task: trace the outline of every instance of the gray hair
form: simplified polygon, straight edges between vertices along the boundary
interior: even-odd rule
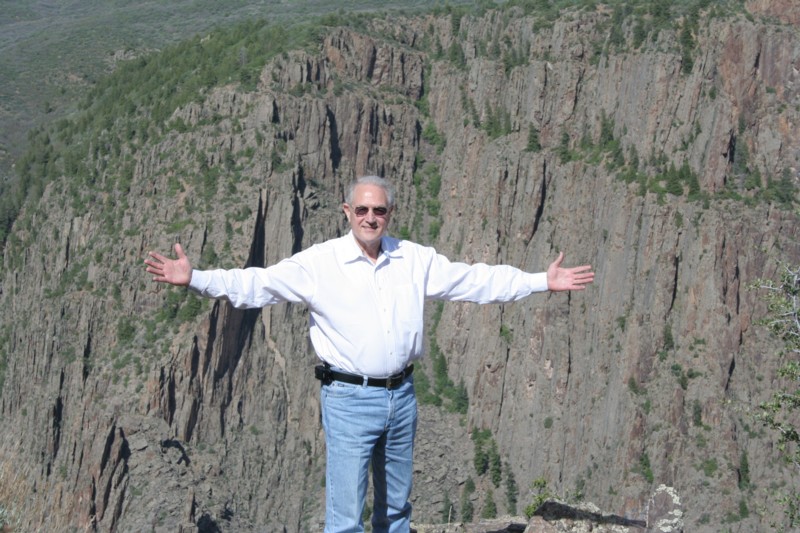
[[[356,179],[350,183],[345,200],[347,204],[352,205],[356,187],[360,185],[372,185],[380,187],[385,193],[388,205],[387,207],[392,208],[395,206],[395,196],[393,187],[388,180],[382,177],[373,175],[369,176],[363,176]]]

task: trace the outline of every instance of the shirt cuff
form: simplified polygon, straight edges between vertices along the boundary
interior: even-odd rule
[[[531,274],[530,285],[532,292],[543,292],[548,290],[547,273],[542,271],[541,273],[537,273]]]
[[[191,278],[189,283],[188,288],[198,293],[202,294],[205,289],[207,289],[210,282],[211,277],[209,272],[193,269],[192,271]]]

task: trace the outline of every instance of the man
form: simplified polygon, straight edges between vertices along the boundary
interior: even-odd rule
[[[226,299],[238,308],[260,307],[284,301],[302,303],[310,308],[310,339],[322,364],[315,371],[321,382],[321,400],[327,452],[325,533],[363,532],[362,513],[365,502],[370,462],[372,466],[374,495],[372,525],[375,532],[407,533],[410,529],[413,444],[416,430],[417,413],[411,363],[423,355],[423,309],[426,299],[490,303],[514,301],[539,291],[581,290],[595,277],[590,266],[562,268],[563,252],[544,273],[530,274],[509,266],[453,263],[431,248],[386,236],[395,200],[392,188],[384,178],[370,176],[357,179],[351,186],[342,208],[352,230],[346,235],[314,246],[267,268],[195,271],[178,243],[174,260],[153,252],[145,262],[155,281],[185,286],[207,297]]]

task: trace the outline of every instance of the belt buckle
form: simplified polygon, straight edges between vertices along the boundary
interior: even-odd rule
[[[404,380],[406,376],[404,372],[401,372],[390,377],[386,378],[386,389],[392,389],[400,385]]]
[[[323,384],[327,385],[331,383],[333,379],[332,373],[330,369],[327,365],[317,365],[315,368],[315,375],[316,379],[320,380]]]

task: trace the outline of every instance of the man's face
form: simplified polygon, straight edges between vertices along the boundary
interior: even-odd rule
[[[352,229],[354,235],[361,248],[368,252],[373,252],[378,249],[381,237],[385,234],[390,220],[391,213],[385,192],[381,187],[369,184],[357,185],[354,191],[352,205],[343,204],[343,209]]]

